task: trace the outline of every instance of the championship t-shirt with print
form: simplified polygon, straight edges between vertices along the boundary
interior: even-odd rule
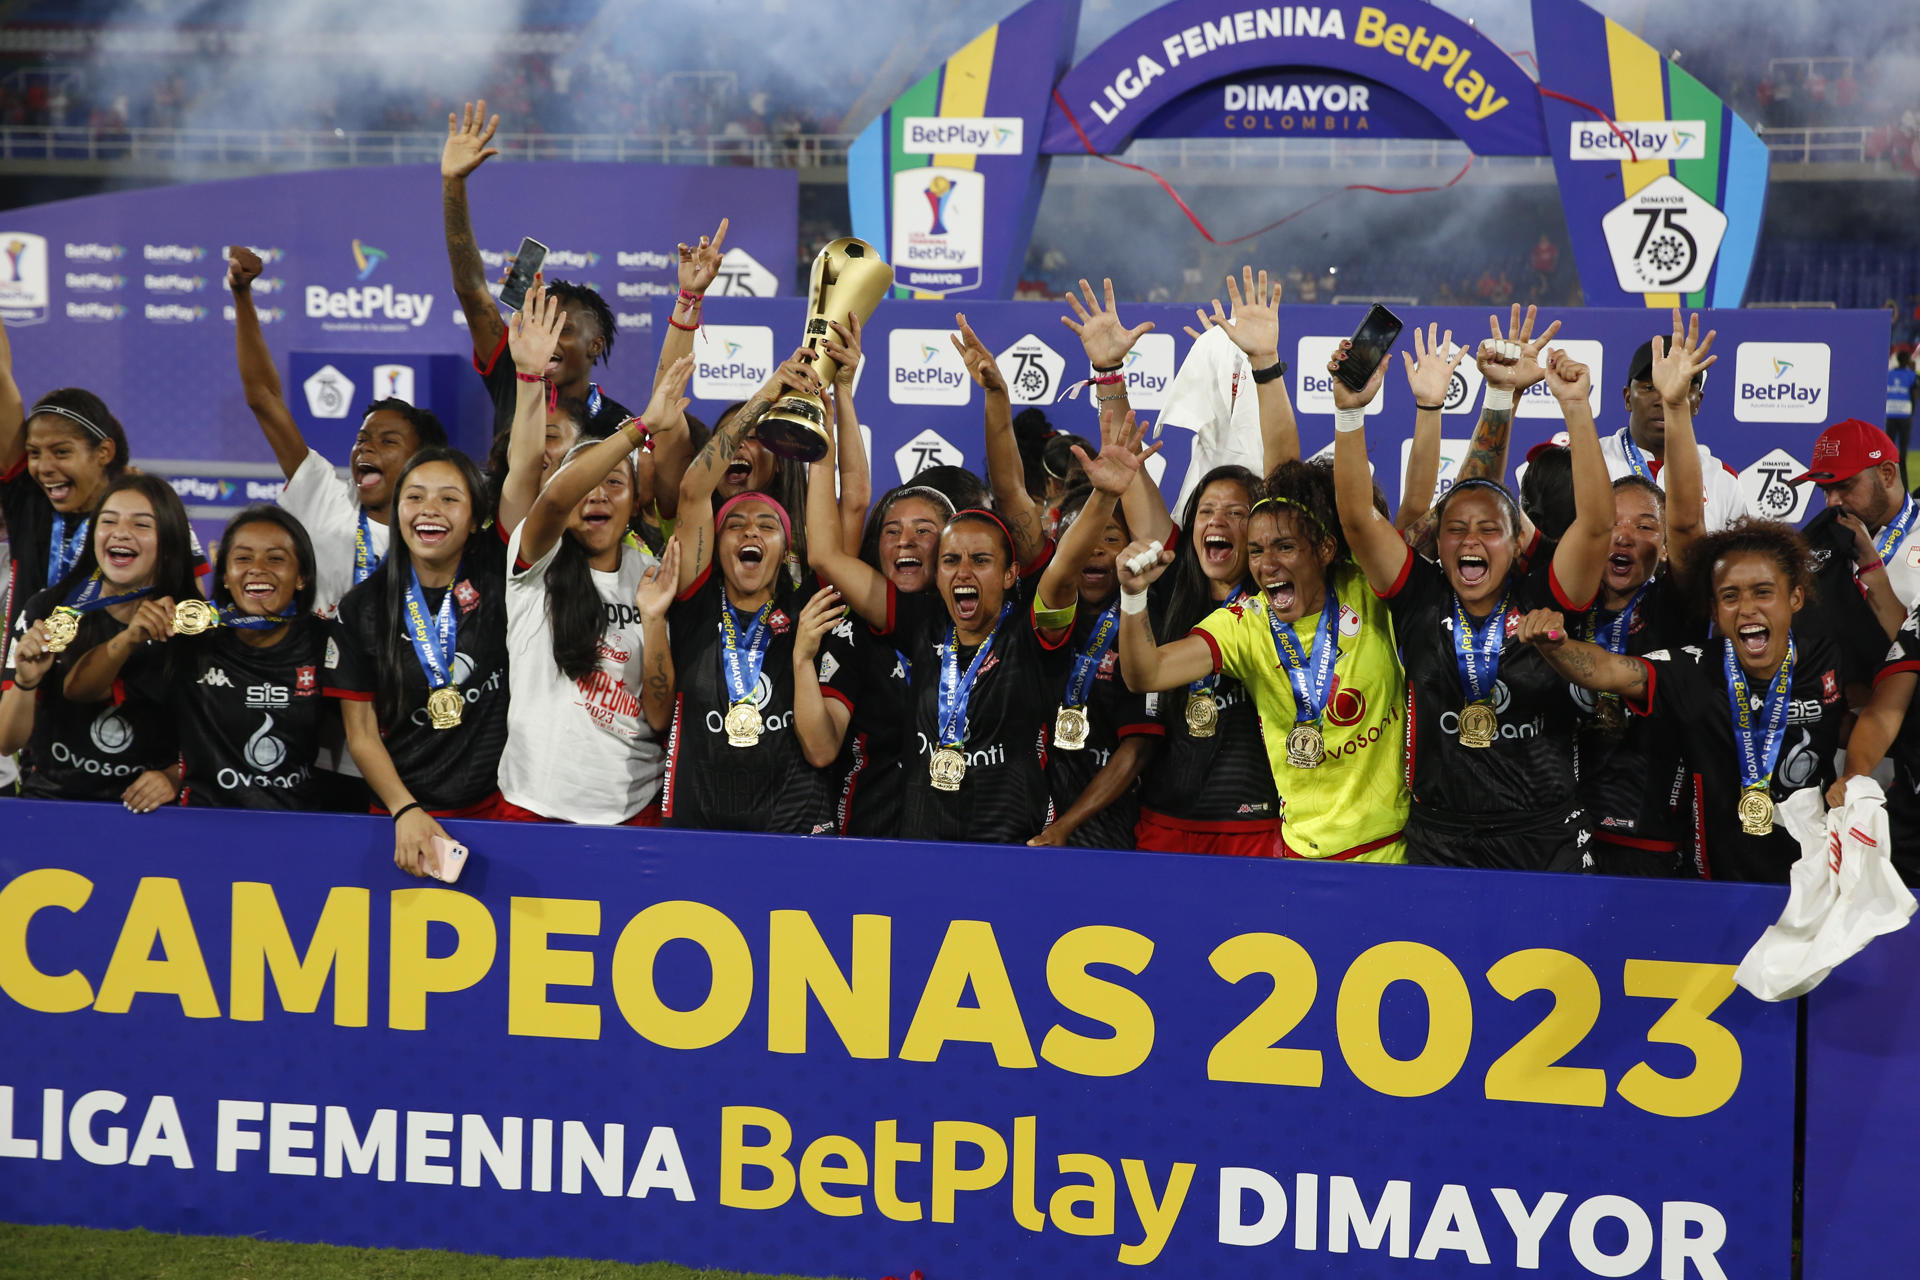
[[[1290,766],[1285,743],[1298,722],[1297,696],[1275,641],[1267,596],[1257,591],[1215,611],[1194,628],[1214,652],[1216,669],[1243,682],[1259,710],[1270,768],[1285,806],[1281,834],[1289,851],[1306,858],[1356,857],[1371,861],[1404,860],[1402,833],[1408,814],[1402,727],[1406,690],[1387,607],[1369,588],[1360,571],[1345,565],[1332,575],[1338,613],[1333,681],[1320,721],[1325,756],[1315,769]],[[1311,670],[1322,614],[1318,609],[1295,624],[1294,631]]]
[[[511,535],[508,554],[511,565],[506,585],[510,692],[507,743],[500,760],[499,785],[504,800],[551,819],[618,826],[657,798],[664,761],[663,747],[647,723],[641,705],[643,661],[641,616],[633,600],[646,567],[657,562],[650,553],[623,543],[617,571],[588,570],[604,616],[596,669],[582,680],[566,676],[555,663],[547,574],[565,543],[565,534],[531,565],[520,554],[524,522]]]

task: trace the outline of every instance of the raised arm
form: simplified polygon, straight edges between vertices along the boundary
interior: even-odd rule
[[[554,350],[566,318],[558,299],[537,284],[528,294],[524,308],[512,316],[507,325],[509,350],[517,374],[515,415],[510,429],[507,475],[502,487],[498,517],[500,527],[509,533],[525,519],[539,492],[545,454],[546,386],[541,377]],[[529,549],[523,536],[522,554],[531,562],[551,544],[551,538],[536,551]]]
[[[809,565],[822,582],[838,589],[842,600],[875,629],[889,628],[888,607],[889,585],[884,576],[838,540],[840,514],[833,490],[835,452],[831,448],[826,456],[812,463],[806,497],[807,552]]]
[[[499,150],[488,145],[499,125],[499,115],[487,118],[485,99],[464,105],[461,114],[449,113],[448,134],[440,164],[443,183],[443,224],[455,292],[466,317],[476,358],[489,359],[498,348],[505,327],[490,288],[472,227],[466,185],[468,176]]]
[[[1119,375],[1119,383],[1090,387],[1104,441],[1114,436],[1130,411],[1124,368],[1127,356],[1140,337],[1156,328],[1151,321],[1127,328],[1118,317],[1111,278],[1103,280],[1104,306],[1098,301],[1088,280],[1079,281],[1084,300],[1069,290],[1066,298],[1074,315],[1061,320],[1079,337],[1094,376]],[[1162,497],[1151,483],[1150,476],[1141,475],[1138,485],[1120,498],[1130,531],[1145,539],[1167,540],[1173,527]]]
[[[1684,571],[1691,546],[1706,533],[1704,474],[1691,416],[1693,379],[1718,360],[1710,352],[1716,333],[1711,330],[1700,340],[1698,314],[1684,330],[1681,309],[1674,307],[1672,340],[1665,345],[1657,336],[1652,343],[1652,381],[1662,397],[1665,428],[1665,472],[1667,544],[1669,557],[1676,569]]]
[[[1395,527],[1374,507],[1372,478],[1365,432],[1365,407],[1377,396],[1385,378],[1387,362],[1383,359],[1363,390],[1355,393],[1335,376],[1332,383],[1335,406],[1334,474],[1337,507],[1342,528],[1359,567],[1373,586],[1383,590],[1398,580],[1412,552]],[[1333,372],[1352,344],[1344,339],[1329,362],[1328,371]]]
[[[708,569],[714,547],[714,515],[711,498],[728,463],[748,432],[755,427],[785,387],[818,393],[818,383],[801,357],[810,354],[802,347],[723,426],[713,431],[705,445],[687,468],[679,484],[678,516],[673,537],[681,545],[679,589],[684,591]]]
[[[1271,474],[1279,465],[1302,457],[1297,425],[1284,377],[1269,374],[1264,382],[1258,375],[1278,367],[1279,318],[1278,310],[1282,289],[1282,279],[1263,270],[1256,275],[1250,265],[1243,267],[1239,283],[1230,275],[1226,283],[1233,311],[1230,316],[1223,312],[1218,298],[1213,300],[1213,315],[1200,315],[1210,326],[1219,327],[1248,358],[1255,375],[1254,385],[1261,429],[1263,474]]]
[[[1588,369],[1559,349],[1549,353],[1549,385],[1567,423],[1575,504],[1574,519],[1554,549],[1553,573],[1568,602],[1590,602],[1599,589],[1614,524],[1614,501],[1607,465],[1601,453],[1589,398],[1591,389]]]
[[[1515,634],[1520,642],[1533,644],[1558,674],[1570,682],[1590,691],[1619,695],[1631,704],[1643,704],[1648,694],[1648,666],[1642,659],[1612,652],[1600,646],[1571,638],[1562,615],[1555,610],[1534,610],[1524,616]]]
[[[1396,529],[1406,531],[1430,512],[1439,476],[1441,457],[1442,412],[1455,372],[1465,356],[1465,349],[1453,347],[1451,330],[1440,333],[1437,324],[1430,324],[1424,336],[1417,325],[1413,330],[1414,354],[1400,353],[1416,411],[1415,425],[1400,505],[1394,521]]]
[[[245,400],[267,440],[284,475],[290,480],[308,455],[309,448],[286,405],[274,358],[265,338],[251,293],[251,285],[264,268],[261,259],[245,246],[234,245],[229,248],[228,284],[234,299],[236,357]]]
[[[666,617],[678,590],[679,543],[669,540],[658,563],[644,569],[635,600],[642,624],[643,667],[641,701],[644,716],[656,735],[666,733],[671,725],[677,677],[671,651]]]
[[[4,323],[0,321],[0,471],[9,470],[24,454],[25,443],[24,420],[24,400],[13,373],[10,345]]]
[[[175,602],[169,597],[141,600],[131,623],[109,640],[92,647],[74,661],[64,681],[63,694],[69,702],[84,704],[105,702],[112,698],[114,683],[136,650],[148,643],[165,642],[171,638]]]
[[[1034,607],[1037,613],[1047,613],[1067,608],[1077,597],[1077,578],[1104,536],[1105,526],[1119,499],[1143,468],[1145,460],[1160,449],[1160,443],[1141,448],[1142,427],[1129,412],[1115,438],[1104,444],[1097,457],[1089,458],[1078,445],[1073,446],[1074,455],[1080,462],[1094,488],[1081,511],[1063,537],[1040,579]],[[1058,640],[1060,630],[1043,631],[1043,640]]]
[[[1147,591],[1175,559],[1173,551],[1153,548],[1136,540],[1118,557],[1117,568],[1123,594],[1117,644],[1122,675],[1128,688],[1139,694],[1180,688],[1213,674],[1212,648],[1196,635],[1183,636],[1164,645],[1156,644],[1147,607]],[[1140,572],[1133,572],[1135,563],[1143,566]]]
[[[985,406],[984,433],[988,480],[996,511],[1013,536],[1015,557],[1019,566],[1031,563],[1043,549],[1045,538],[1039,509],[1027,491],[1024,467],[1012,425],[1011,403],[1006,381],[994,358],[969,325],[964,314],[955,313],[956,332],[949,336],[975,383],[982,389]]]
[[[862,541],[867,514],[872,502],[870,470],[854,398],[854,382],[861,358],[860,340],[861,326],[858,316],[850,311],[846,325],[829,321],[833,336],[822,343],[825,353],[836,362],[837,371],[832,394],[836,428],[835,452],[838,461],[839,529],[842,549],[857,555]]]
[[[697,245],[677,244],[679,292],[656,367],[655,382],[659,382],[680,358],[692,354],[702,314],[702,301],[719,270],[722,260],[722,247],[730,221],[722,218],[713,236],[701,236]],[[679,433],[656,441],[653,455],[655,504],[664,520],[677,518],[680,485],[692,456],[689,436]]]

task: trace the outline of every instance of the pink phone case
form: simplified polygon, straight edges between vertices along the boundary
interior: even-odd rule
[[[433,865],[429,867],[429,874],[435,879],[451,884],[458,880],[468,856],[468,851],[464,845],[443,836],[433,836],[431,840],[433,859]]]

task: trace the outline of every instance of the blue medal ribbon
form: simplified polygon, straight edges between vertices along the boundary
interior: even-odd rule
[[[1216,672],[1189,685],[1189,694],[1212,694],[1217,687],[1221,674]],[[1244,594],[1242,586],[1236,585],[1225,600],[1215,608],[1224,608],[1230,606]]]
[[[355,549],[352,584],[356,586],[365,581],[382,562],[383,557],[375,554],[372,547],[369,516],[363,506],[359,512],[355,540]]]
[[[1011,601],[1003,605],[993,627],[977,649],[964,675],[960,674],[958,661],[959,643],[956,624],[950,623],[945,643],[940,646],[941,672],[938,690],[937,714],[938,746],[959,749],[964,747],[967,737],[967,722],[970,699],[986,656],[990,651],[999,626],[1012,609]]]
[[[587,399],[587,417],[589,422],[598,417],[603,403],[603,396],[599,384],[589,381],[589,395]]]
[[[1787,653],[1759,711],[1760,723],[1756,725],[1751,696],[1742,670],[1736,658],[1734,640],[1723,640],[1725,676],[1733,720],[1733,734],[1736,745],[1742,790],[1769,786],[1783,741],[1791,700],[1789,696],[1796,656],[1796,647],[1790,634]]]
[[[1603,625],[1599,621],[1601,610],[1596,606],[1587,616],[1591,640],[1612,653],[1624,655],[1633,617],[1638,606],[1655,581],[1650,579],[1639,587],[1626,605],[1610,620]]]
[[[430,616],[417,572],[413,572],[408,586],[405,604],[407,630],[431,690],[452,684],[452,659],[455,649],[456,619],[454,609],[454,591],[450,586],[436,615]]]
[[[47,563],[47,584],[52,585],[60,581],[77,563],[84,549],[90,526],[90,517],[82,517],[69,537],[67,530],[67,516],[56,511],[52,516]]]
[[[1920,506],[1912,496],[1908,494],[1898,515],[1882,529],[1875,541],[1876,549],[1883,561],[1889,560],[1902,544],[1911,530]]]
[[[742,702],[750,702],[760,677],[771,635],[767,622],[773,608],[772,596],[743,626],[723,589],[720,620],[722,672],[725,682],[730,706]]]
[[[284,614],[252,615],[243,613],[236,607],[229,607],[218,612],[219,626],[242,630],[268,630],[291,622],[297,615],[293,613]]]
[[[1310,657],[1302,651],[1299,639],[1292,625],[1283,621],[1268,607],[1268,617],[1275,647],[1291,683],[1296,704],[1296,723],[1313,723],[1320,719],[1330,694],[1337,647],[1334,633],[1340,607],[1333,588],[1329,583],[1316,631],[1314,651]]]
[[[1496,608],[1483,623],[1477,624],[1465,610],[1456,592],[1454,599],[1454,618],[1453,639],[1459,675],[1467,704],[1488,700],[1497,678],[1505,638],[1504,621],[1508,606],[1508,597],[1504,594]]]
[[[100,571],[96,569],[90,576],[75,587],[64,602],[64,607],[73,613],[84,614],[104,609],[114,605],[140,600],[153,594],[155,588],[150,586],[111,596],[101,596],[105,581]]]
[[[1086,645],[1075,657],[1066,689],[1064,705],[1070,707],[1084,707],[1087,702],[1094,676],[1105,655],[1113,646],[1116,639],[1119,614],[1119,600],[1117,596],[1115,600],[1099,617],[1092,628]]]
[[[1622,428],[1618,435],[1622,450],[1631,473],[1635,476],[1653,483],[1658,484],[1657,478],[1653,475],[1644,453],[1633,438],[1630,428]]]

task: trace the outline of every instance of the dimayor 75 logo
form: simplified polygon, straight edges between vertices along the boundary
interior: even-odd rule
[[[1600,222],[1621,290],[1630,293],[1692,292],[1705,288],[1728,223],[1725,213],[1670,175],[1662,175],[1610,211]]]

